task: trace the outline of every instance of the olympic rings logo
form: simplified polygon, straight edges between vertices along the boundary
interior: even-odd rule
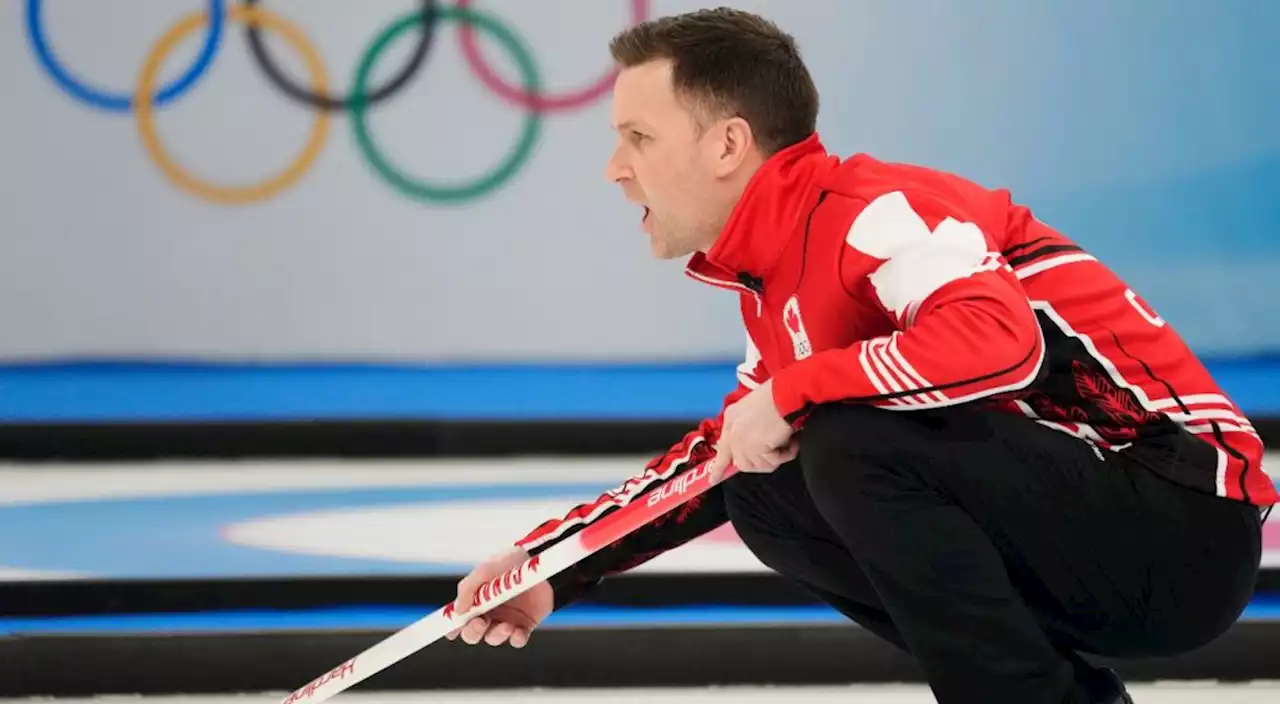
[[[243,204],[265,200],[293,186],[313,165],[326,144],[333,112],[347,112],[360,154],[380,178],[403,195],[425,202],[458,203],[477,199],[503,186],[528,160],[539,137],[544,114],[580,109],[597,101],[610,91],[616,68],[583,88],[556,95],[545,95],[536,62],[521,37],[494,16],[474,8],[474,0],[456,0],[454,5],[442,6],[435,0],[421,0],[420,7],[395,19],[382,29],[361,55],[347,96],[333,94],[329,75],[318,50],[294,23],[261,6],[260,0],[244,0],[228,8],[226,0],[208,0],[207,10],[189,13],[165,31],[148,52],[131,93],[112,92],[93,87],[67,70],[54,54],[44,28],[41,0],[26,0],[26,32],[35,57],[54,83],[71,97],[88,106],[108,112],[131,114],[146,154],[168,181],[193,196],[219,204]],[[169,105],[195,87],[211,66],[219,50],[226,23],[242,25],[254,61],[271,83],[296,103],[316,111],[310,134],[298,155],[280,171],[254,184],[216,184],[193,173],[172,159],[156,130],[156,109]],[[433,183],[406,173],[391,163],[374,141],[368,128],[368,111],[401,91],[424,65],[441,21],[457,24],[459,44],[470,71],[493,93],[526,112],[520,133],[505,157],[485,173],[465,183]],[[381,86],[370,86],[370,77],[378,60],[394,40],[415,29],[419,36],[407,63]],[[162,64],[182,40],[203,29],[206,37],[192,65],[166,85],[157,85]],[[262,31],[274,33],[302,58],[310,81],[300,87],[284,74],[264,45]],[[478,48],[476,30],[493,38],[514,60],[522,79],[518,86],[507,82],[485,61]],[[649,0],[630,0],[632,24],[648,18]]]

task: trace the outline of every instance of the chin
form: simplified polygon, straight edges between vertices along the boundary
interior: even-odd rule
[[[651,251],[654,257],[661,260],[667,260],[675,258],[678,256],[665,246],[657,242],[653,242],[651,245]]]
[[[653,256],[658,259],[663,260],[677,259],[684,255],[680,249],[672,247],[671,244],[658,239],[651,236],[650,246]]]

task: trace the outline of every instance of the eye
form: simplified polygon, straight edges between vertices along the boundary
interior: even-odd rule
[[[647,139],[648,136],[633,130],[629,134],[630,141],[635,145],[639,145],[643,140]]]

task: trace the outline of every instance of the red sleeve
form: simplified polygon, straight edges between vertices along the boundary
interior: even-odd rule
[[[958,220],[943,202],[924,196],[911,199],[898,191],[878,198],[860,211],[848,233],[840,270],[850,294],[869,297],[891,318],[896,328],[892,334],[859,342],[847,348],[822,351],[775,374],[773,396],[780,412],[793,420],[803,415],[809,405],[835,401],[864,403],[895,410],[919,410],[963,403],[1028,386],[1041,370],[1045,348],[1038,322],[1018,279],[977,224]]]
[[[720,413],[703,421],[664,453],[648,463],[642,471],[627,479],[622,485],[572,509],[562,516],[547,520],[514,544],[534,555],[628,504],[650,490],[661,486],[689,468],[712,458],[722,425],[724,409],[764,382],[763,367],[753,345],[748,339],[746,359],[738,368],[738,385],[723,400]],[[657,519],[551,578],[557,609],[592,591],[604,577],[632,569],[667,551],[680,546],[720,526],[728,520],[720,487],[713,487],[701,496],[691,500],[680,509]]]

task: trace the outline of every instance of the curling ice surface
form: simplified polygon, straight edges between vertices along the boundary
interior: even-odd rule
[[[857,702],[861,704],[929,704],[936,701],[927,689],[919,686],[856,686],[844,687],[790,686],[663,689],[607,689],[409,692],[369,693],[349,692],[332,699],[335,704],[492,704],[511,702],[565,702],[569,704],[607,704],[611,702],[662,702],[666,704],[729,702],[752,704],[759,702],[783,702],[793,698],[812,704]],[[1215,704],[1273,704],[1280,701],[1280,682],[1229,684],[1181,683],[1130,684],[1130,693],[1142,704],[1201,704],[1210,700]],[[229,696],[144,697],[97,697],[55,700],[63,704],[103,704],[126,701],[141,704],[267,704],[278,701],[283,692]],[[0,704],[23,702],[28,703],[34,700],[0,700]]]

